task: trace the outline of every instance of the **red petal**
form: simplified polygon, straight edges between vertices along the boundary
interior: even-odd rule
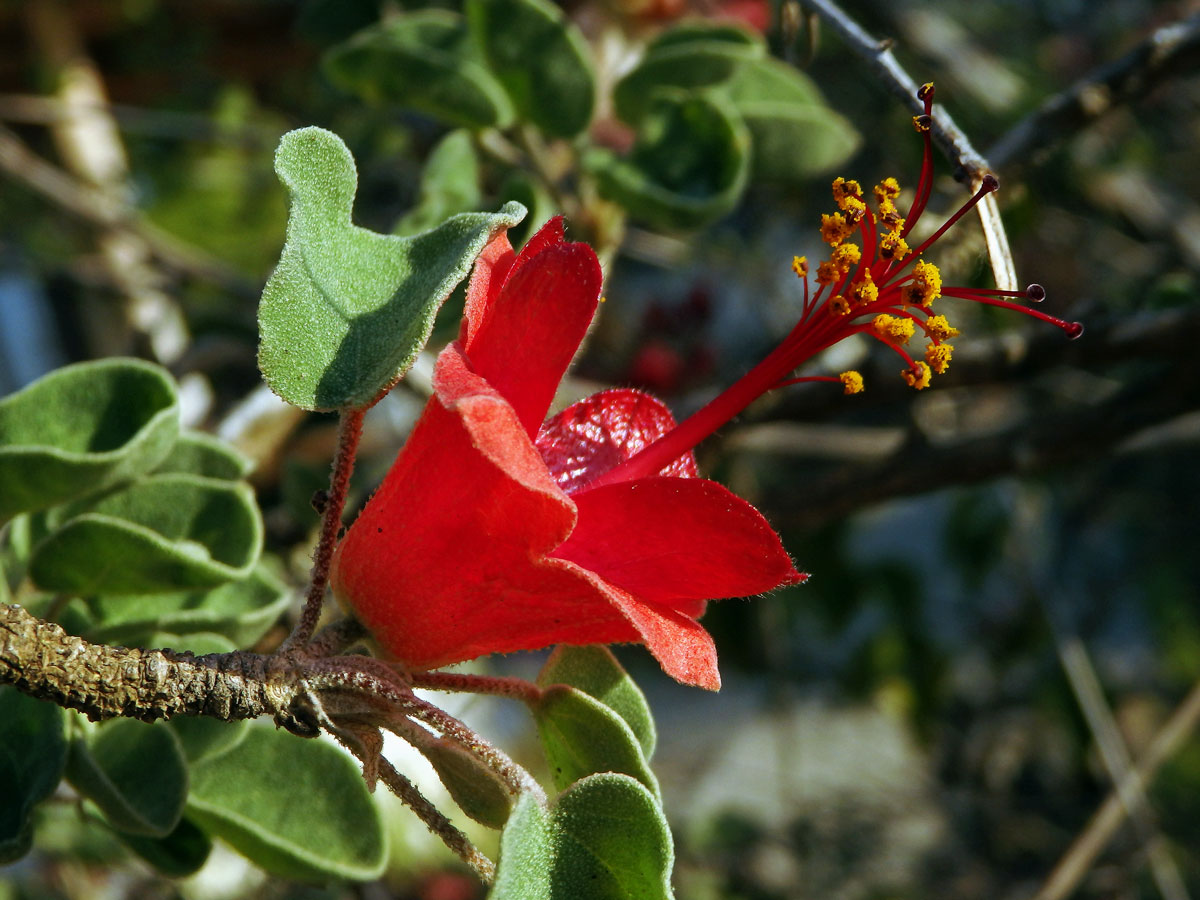
[[[659,610],[639,602],[627,593],[617,590],[612,592],[612,600],[637,630],[643,643],[660,664],[666,673],[679,682],[715,691],[720,689],[721,682],[717,664],[717,654],[711,635],[695,620],[670,610]]]
[[[497,234],[485,247],[476,260],[466,295],[464,307],[464,317],[460,327],[459,341],[465,345],[469,344],[497,298],[516,257],[504,230]]]
[[[787,584],[799,583],[808,577],[797,571],[776,534],[757,509],[715,482],[700,479],[650,478],[599,487],[573,494],[579,517],[570,538],[553,553],[556,557],[572,561],[596,573],[610,583],[659,608],[668,607],[691,617],[699,616],[707,599],[753,595]]]
[[[630,457],[675,427],[675,421],[668,408],[654,396],[630,389],[612,389],[601,392],[569,406],[543,424],[535,440],[538,449],[560,487],[569,494],[581,489],[592,480]],[[698,472],[693,454],[689,451],[664,468],[659,474],[678,477],[694,477]]]
[[[511,403],[530,437],[537,432],[561,379],[587,331],[597,304],[602,278],[597,258],[586,244],[560,244],[544,250],[525,262],[516,263],[500,294],[469,344],[464,345],[474,370]]]

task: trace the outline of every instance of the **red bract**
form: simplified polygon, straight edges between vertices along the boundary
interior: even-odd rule
[[[343,539],[334,558],[333,586],[387,651],[412,669],[430,669],[492,653],[542,648],[552,644],[643,642],[672,678],[714,690],[720,684],[713,641],[697,621],[708,599],[750,595],[802,580],[775,533],[754,508],[716,483],[698,478],[690,449],[675,455],[647,477],[595,481],[675,427],[670,413],[658,400],[630,389],[606,391],[573,405],[543,424],[555,390],[592,321],[601,288],[601,269],[591,247],[563,241],[562,222],[556,218],[533,237],[518,257],[502,234],[481,255],[470,285],[460,337],[440,354],[434,376],[434,395],[383,483]]]

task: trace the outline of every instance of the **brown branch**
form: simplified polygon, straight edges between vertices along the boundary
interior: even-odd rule
[[[988,156],[996,167],[1018,167],[1065,138],[1071,136],[1116,107],[1144,95],[1166,79],[1196,70],[1200,65],[1200,12],[1158,29],[1123,57],[1093,70],[1066,90],[1049,98],[1042,106],[1015,126],[989,149]]]
[[[94,721],[122,717],[150,721],[178,716],[207,716],[229,721],[271,715],[278,724],[301,736],[315,736],[317,727],[297,700],[303,693],[299,683],[269,657],[247,652],[201,656],[167,650],[130,649],[96,644],[66,633],[59,625],[39,620],[20,606],[0,604],[0,683],[9,683],[31,696],[83,713]]]

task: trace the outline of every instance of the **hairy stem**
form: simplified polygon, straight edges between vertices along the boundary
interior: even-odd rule
[[[280,647],[279,654],[294,655],[304,650],[314,634],[323,608],[332,557],[342,524],[342,517],[360,436],[365,409],[350,409],[341,411],[339,422],[337,448],[332,468],[328,496],[323,512],[321,532],[316,550],[304,609],[296,627]]]
[[[539,701],[543,692],[536,684],[520,678],[440,672],[419,672],[410,675],[413,687],[440,691],[484,694],[511,698],[532,705]]]

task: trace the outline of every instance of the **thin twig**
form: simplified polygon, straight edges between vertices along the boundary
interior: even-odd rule
[[[1062,900],[1071,895],[1126,819],[1126,807],[1121,798],[1122,790],[1129,790],[1122,784],[1113,790],[1061,858],[1033,900]],[[1130,782],[1130,787],[1144,792],[1164,763],[1179,751],[1200,724],[1200,683],[1197,683],[1154,738],[1142,756],[1122,780]]]
[[[323,608],[333,554],[342,524],[342,517],[360,436],[365,409],[349,409],[340,412],[336,452],[331,472],[329,493],[325,508],[304,609],[295,628],[278,650],[282,654],[293,654],[303,651],[315,632]]]
[[[1127,54],[1090,72],[1066,90],[1050,98],[998,140],[988,151],[988,157],[998,167],[1017,167],[1025,164],[1039,152],[1078,132],[1093,121],[1120,105],[1142,96],[1166,79],[1200,68],[1200,12],[1159,28]]]
[[[798,0],[809,11],[819,14],[853,51],[864,60],[886,87],[917,116],[924,113],[923,102],[917,98],[918,84],[900,64],[891,51],[891,42],[875,39],[832,0]],[[938,104],[933,107],[931,133],[934,144],[961,170],[955,174],[976,190],[985,175],[992,173],[992,168],[957,125],[944,107]],[[981,202],[976,208],[983,227],[996,284],[1000,290],[1013,290],[1018,288],[1006,233],[1001,221],[994,196],[989,196],[990,202]]]
[[[537,704],[543,693],[540,687],[528,680],[512,677],[476,675],[472,674],[443,672],[416,672],[410,675],[413,687],[450,692],[463,692],[506,697],[522,701],[529,705]]]

